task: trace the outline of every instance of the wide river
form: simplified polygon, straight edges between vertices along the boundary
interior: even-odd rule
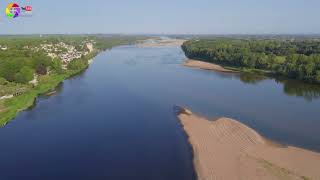
[[[253,128],[265,136],[280,143],[293,145],[320,151],[320,87],[303,84],[292,81],[270,79],[248,75],[227,74],[183,67],[181,63],[186,59],[180,47],[142,48],[134,46],[121,46],[102,53],[97,56],[90,68],[80,75],[65,81],[59,88],[58,93],[50,97],[44,97],[38,98],[36,106],[29,110],[21,113],[10,123],[0,130],[0,179],[7,180],[29,179],[36,180],[66,180],[75,179],[79,180],[122,179],[157,179],[162,180],[195,179],[195,174],[193,169],[191,148],[173,110],[174,105],[181,105],[189,108],[195,112],[207,117],[225,116],[237,119]]]

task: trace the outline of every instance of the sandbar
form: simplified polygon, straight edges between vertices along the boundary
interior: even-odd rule
[[[196,115],[189,110],[182,108],[177,115],[188,137],[188,139],[193,149],[195,170],[196,169],[198,179],[203,180],[223,179],[230,180],[247,179],[245,180],[295,179],[320,179],[320,153],[314,152],[304,149],[296,147],[279,145],[268,140],[251,128],[243,124],[236,120],[224,117],[219,118],[212,120]]]

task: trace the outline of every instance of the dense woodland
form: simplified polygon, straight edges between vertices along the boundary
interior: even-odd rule
[[[254,69],[270,71],[274,74],[313,83],[320,83],[320,40],[313,39],[303,40],[275,40],[243,39],[238,39],[216,38],[218,39],[197,40],[193,40],[185,42],[182,47],[187,57],[192,59],[196,59],[238,68],[247,69]]]
[[[24,51],[24,52],[13,50],[11,51],[4,51],[0,53],[0,79],[10,81],[10,82],[25,83],[32,80],[37,68],[40,72],[40,68],[52,67],[59,68],[61,68],[57,66],[53,66],[58,62],[53,62],[59,60],[50,61],[52,60],[43,53],[35,53]]]

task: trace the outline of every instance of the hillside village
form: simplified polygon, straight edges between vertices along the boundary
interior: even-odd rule
[[[77,46],[72,45],[64,42],[55,43],[51,42],[45,42],[40,44],[36,46],[24,46],[23,49],[26,50],[30,50],[34,52],[43,52],[48,55],[47,56],[52,58],[52,60],[57,59],[61,60],[62,64],[62,69],[67,69],[69,63],[73,61],[74,60],[82,58],[90,53],[94,51],[94,44],[97,43],[93,40],[84,40],[80,42],[82,43],[77,43]],[[16,92],[20,92],[22,93],[26,91],[26,89],[24,88],[18,88],[14,91],[14,94],[7,94],[8,90],[6,88],[6,91],[2,92],[0,90],[0,95],[3,94],[0,97],[0,100],[4,99],[8,99],[13,97],[19,94],[21,94]],[[38,75],[36,72],[34,75],[34,79],[28,82],[32,85],[35,86],[39,85],[38,84]],[[0,45],[0,50],[5,51],[9,50],[8,46],[2,45]]]
[[[63,42],[60,42],[56,44],[52,43],[49,43],[41,44],[37,47],[33,47],[25,46],[24,49],[29,49],[35,52],[42,51],[43,51],[48,54],[47,55],[53,59],[57,58],[61,60],[65,65],[71,62],[72,60],[81,58],[82,57],[87,55],[94,50],[93,46],[94,48],[95,41],[91,40],[87,40],[87,41],[80,42],[82,43],[76,47],[72,45],[67,44]]]

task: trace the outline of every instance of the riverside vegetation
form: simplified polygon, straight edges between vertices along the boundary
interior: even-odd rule
[[[82,71],[88,67],[88,61],[98,54],[99,52],[116,46],[135,42],[139,37],[119,36],[82,36],[47,36],[43,37],[29,36],[4,36],[0,38],[0,98],[0,122],[0,126],[4,126],[9,121],[16,116],[18,112],[32,106],[37,96],[47,92],[54,88],[65,79]]]
[[[320,39],[300,39],[296,40],[276,39],[243,39],[221,38],[215,38],[213,39],[190,40],[184,43],[182,47],[187,57],[191,59],[195,59],[218,64],[244,71],[255,72],[260,72],[266,74],[272,74],[278,76],[283,76],[304,81],[310,83],[320,83]]]

